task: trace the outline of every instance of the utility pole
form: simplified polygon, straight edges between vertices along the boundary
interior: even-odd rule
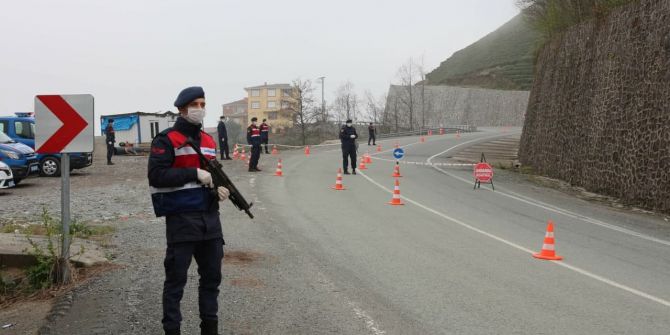
[[[325,77],[323,76],[318,78],[321,80],[322,86],[322,116],[324,119],[324,121],[327,121],[327,118],[325,112],[325,106],[324,91]]]

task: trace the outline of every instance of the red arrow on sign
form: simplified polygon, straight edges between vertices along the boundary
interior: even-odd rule
[[[59,153],[80,133],[89,125],[60,95],[41,95],[36,97],[64,124],[41,146],[35,151],[38,153]]]

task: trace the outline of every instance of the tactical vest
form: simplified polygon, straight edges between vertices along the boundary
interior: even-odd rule
[[[257,126],[253,126],[252,124],[251,129],[251,137],[260,137],[261,133],[260,134],[260,130]]]
[[[214,195],[212,190],[196,182],[191,182],[179,187],[158,188],[151,187],[151,193],[154,210],[157,217],[180,213],[191,212],[201,212],[208,211],[211,207],[213,202],[219,201]],[[196,152],[191,146],[185,146],[180,149],[188,137],[177,131],[168,131],[167,136],[171,143],[174,153],[174,160],[172,164],[172,168],[199,168],[204,169]],[[213,138],[207,134],[201,131],[201,139],[200,150],[207,159],[212,159],[216,158],[216,145]]]

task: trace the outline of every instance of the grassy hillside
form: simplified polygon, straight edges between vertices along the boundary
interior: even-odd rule
[[[501,89],[516,89],[527,90],[531,88],[533,77],[533,54],[541,36],[527,24],[522,15],[518,15],[495,31],[469,46],[455,53],[437,68],[427,75],[428,83],[434,85],[447,85]]]

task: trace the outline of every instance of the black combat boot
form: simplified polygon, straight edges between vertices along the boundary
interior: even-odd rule
[[[165,335],[180,335],[180,329],[176,329],[168,330],[166,329],[165,331]]]
[[[356,175],[356,169],[352,169],[352,174],[355,175]]]
[[[219,335],[218,332],[218,320],[202,320],[200,325],[201,331],[201,335]]]

